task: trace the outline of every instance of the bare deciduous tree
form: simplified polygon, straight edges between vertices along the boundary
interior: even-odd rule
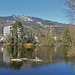
[[[75,10],[75,0],[66,0],[65,4],[69,6],[68,7],[74,10]]]
[[[75,22],[75,0],[65,0],[65,5],[69,6],[68,7],[68,9],[66,11],[67,15],[66,15],[69,19],[71,24],[74,24]]]

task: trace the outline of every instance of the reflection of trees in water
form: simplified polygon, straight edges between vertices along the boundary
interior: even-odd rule
[[[75,46],[69,46],[71,47],[64,46],[66,47],[62,47],[63,54],[62,52],[64,59],[64,61],[68,64],[69,64],[72,69],[75,65]]]
[[[13,58],[20,58],[25,57],[32,58],[33,56],[33,48],[29,49],[28,49],[23,46],[21,47],[17,45],[13,46],[15,45],[11,46],[9,46],[8,45],[7,50],[10,55],[12,55]]]
[[[36,55],[38,55],[36,56],[43,60],[47,63],[51,63],[50,62],[52,63],[61,62],[63,61],[67,62],[71,59],[67,57],[67,54],[70,48],[71,50],[72,48],[64,46],[65,47],[38,47],[37,50],[38,48],[37,53]],[[75,49],[74,47],[73,49]],[[75,51],[74,50],[74,52],[75,52]]]
[[[61,61],[67,58],[66,56],[68,48],[69,47],[51,47],[53,46],[49,47],[37,47],[29,49],[25,48],[26,47],[13,46],[12,47],[8,47],[8,51],[12,56],[12,57],[16,58],[20,58],[24,57],[29,58],[36,58],[36,57],[43,60],[47,63],[52,62],[52,60],[55,61],[55,62],[60,60]]]
[[[26,48],[24,53],[24,57],[29,58],[34,58],[34,53],[33,48],[29,49]]]
[[[66,56],[65,57],[67,58],[65,59],[68,64],[68,61],[70,66],[72,69],[75,65],[75,46],[69,46],[71,47],[66,47],[65,51],[66,49]]]
[[[23,57],[31,59],[38,58],[44,61],[44,62],[41,63],[47,64],[61,62],[65,61],[66,63],[70,61],[71,62],[70,65],[75,65],[75,63],[74,59],[66,57],[66,56],[70,50],[70,53],[73,48],[73,52],[75,48],[74,47],[70,48],[72,47],[51,47],[53,46],[49,47],[34,47],[30,49],[25,48],[24,46],[20,46],[16,45],[17,46],[8,46],[7,49],[9,55],[12,55],[13,58],[22,58]],[[19,63],[21,62],[14,63],[16,62],[12,63],[11,64],[12,69],[14,67],[16,69],[18,69],[22,66],[26,64],[29,62],[28,67],[34,67],[32,65],[36,66],[38,63],[34,62],[33,62],[27,61],[28,62],[26,63],[26,61],[23,61],[24,62]]]
[[[70,68],[73,68],[75,65],[75,58],[67,58],[67,62],[70,66]]]
[[[35,48],[28,49],[23,46],[14,45],[12,46],[7,46],[7,50],[9,55],[10,55],[14,58],[24,58],[22,57],[30,58],[34,58],[34,54],[33,49]],[[20,69],[23,64],[25,64],[25,61],[24,63],[22,62],[12,62],[11,61],[10,66],[15,69]],[[31,64],[30,63],[30,65],[31,65]]]
[[[14,46],[7,46],[7,51],[9,55],[13,55]]]
[[[38,47],[37,54],[36,53],[37,57],[38,57],[43,60],[46,62],[44,63],[53,63],[60,62],[64,61],[66,54],[66,49],[63,47],[54,47],[50,46],[52,47]]]
[[[67,57],[75,57],[75,46],[71,46],[71,48],[70,46],[67,53]]]
[[[10,66],[14,69],[20,69],[23,64],[21,63],[23,62],[14,62],[9,64],[11,65]]]
[[[67,59],[67,53],[69,49],[70,48],[65,46],[62,48],[63,52],[63,56],[65,61],[68,62]]]
[[[46,62],[44,63],[48,63],[52,61],[52,59],[53,49],[55,48],[51,47],[37,47],[37,51],[36,56],[44,61]]]

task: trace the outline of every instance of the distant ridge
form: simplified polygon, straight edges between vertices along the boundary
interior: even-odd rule
[[[2,33],[2,27],[13,24],[15,21],[20,21],[23,25],[28,26],[32,26],[36,28],[39,28],[44,27],[48,25],[66,25],[66,24],[55,22],[47,20],[42,19],[40,18],[27,16],[19,15],[13,14],[15,15],[7,16],[0,16],[0,33]]]
[[[6,24],[6,22],[10,23],[7,21],[13,21],[11,22],[15,21],[26,22],[26,21],[33,22],[40,22],[45,25],[60,25],[58,24],[63,25],[64,25],[64,24],[56,22],[55,22],[48,20],[44,20],[40,18],[27,16],[19,15],[13,14],[15,15],[9,16],[0,16],[0,23],[1,25],[1,21],[5,21]]]

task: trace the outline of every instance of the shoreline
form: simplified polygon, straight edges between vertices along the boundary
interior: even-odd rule
[[[51,46],[60,47],[67,46],[65,47],[75,46],[75,45],[38,45],[34,44],[36,45],[33,44],[33,46],[40,47],[50,47]],[[10,46],[17,45],[21,46],[23,44],[0,44],[1,45],[6,45]],[[24,43],[23,45],[25,45]]]

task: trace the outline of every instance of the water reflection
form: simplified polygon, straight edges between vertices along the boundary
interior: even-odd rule
[[[57,63],[61,62],[59,63],[64,62],[69,63],[72,68],[75,64],[75,62],[74,58],[71,58],[67,57],[67,54],[72,51],[69,50],[74,49],[73,47],[51,47],[53,46],[49,47],[38,47],[26,48],[23,46],[19,46],[17,45],[13,46],[15,45],[12,46],[0,46],[0,67],[5,67],[3,68],[7,67],[11,67],[13,69],[25,69],[33,67],[35,67],[48,64],[53,64]],[[19,59],[21,58],[36,59],[40,59],[44,61],[42,62],[33,61],[29,61],[15,62],[11,62],[12,57],[13,59],[16,58],[14,59],[19,58]]]

